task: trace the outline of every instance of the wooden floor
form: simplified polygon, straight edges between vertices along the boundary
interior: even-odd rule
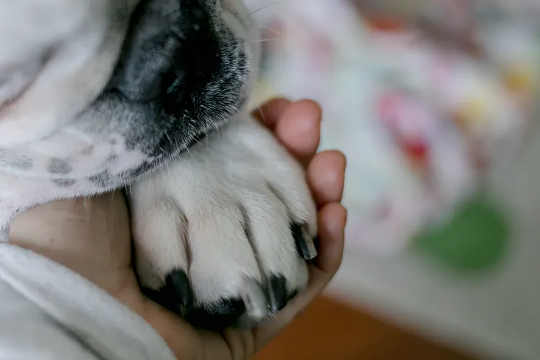
[[[363,360],[405,360],[409,359],[420,360],[473,360],[452,350],[410,334],[391,325],[385,323],[364,312],[322,297],[314,303],[311,307],[294,322],[291,327],[254,359],[259,360],[285,360],[289,359],[298,360],[350,360],[354,359]]]

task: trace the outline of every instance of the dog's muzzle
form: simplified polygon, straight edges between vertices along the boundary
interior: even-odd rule
[[[157,101],[164,107],[177,107],[189,96],[198,93],[201,88],[210,82],[221,66],[219,38],[211,16],[212,10],[200,1],[194,0],[155,0],[151,1],[143,1],[135,11],[115,73],[108,87],[108,91],[117,91],[131,101],[144,103]]]

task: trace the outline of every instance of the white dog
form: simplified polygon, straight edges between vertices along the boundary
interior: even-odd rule
[[[214,328],[232,324],[253,324],[279,310],[308,282],[306,261],[315,257],[316,211],[301,168],[267,131],[250,118],[245,108],[255,74],[258,56],[256,31],[245,8],[236,0],[17,0],[0,2],[0,227],[6,241],[9,222],[17,213],[35,205],[57,199],[95,194],[130,185],[128,192],[133,220],[137,268],[141,283],[151,296],[198,325]]]

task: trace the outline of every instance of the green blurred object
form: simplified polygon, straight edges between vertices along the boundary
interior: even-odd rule
[[[457,270],[481,270],[488,269],[499,263],[507,251],[510,232],[510,226],[502,212],[483,195],[476,195],[458,207],[453,215],[444,223],[437,226],[432,226],[425,230],[416,237],[413,242],[415,250]]]

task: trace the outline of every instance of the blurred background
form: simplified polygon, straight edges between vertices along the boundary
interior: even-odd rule
[[[540,134],[537,124],[540,83],[540,0],[248,0],[248,6],[261,29],[264,52],[255,104],[274,96],[317,99],[324,108],[322,149],[340,148],[347,154],[349,163],[346,185],[345,203],[350,211],[344,265],[324,298],[319,301],[299,319],[290,331],[261,355],[260,359],[292,358],[307,359],[540,359]]]

